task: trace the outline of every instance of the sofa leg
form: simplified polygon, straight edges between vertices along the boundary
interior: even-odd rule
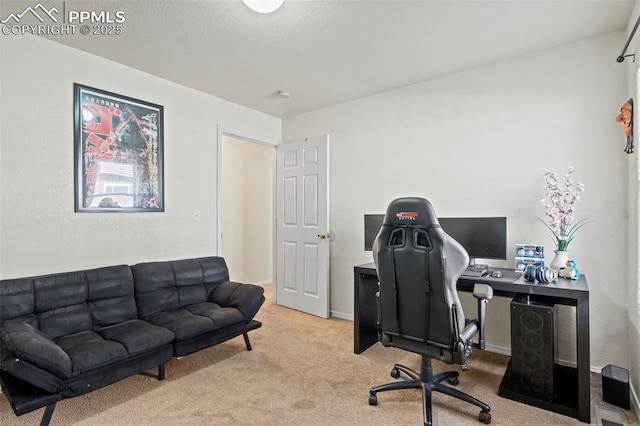
[[[245,332],[243,333],[244,341],[248,351],[251,351],[252,349],[247,332]]]
[[[54,410],[56,405],[56,403],[52,403],[54,404],[47,405],[40,423],[40,426],[48,426],[52,416]]]
[[[158,366],[158,380],[164,380],[165,378],[165,364],[163,363]]]

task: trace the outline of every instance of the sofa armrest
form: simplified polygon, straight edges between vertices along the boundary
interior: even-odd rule
[[[221,306],[226,307],[232,307],[238,309],[244,317],[245,323],[249,323],[254,317],[265,300],[263,288],[256,285],[225,281],[213,289],[210,294],[211,300]]]
[[[69,378],[72,373],[72,361],[66,352],[49,337],[31,325],[26,323],[5,321],[0,328],[0,338],[4,347],[13,357],[27,361],[34,365],[52,373],[57,376],[63,378]]]

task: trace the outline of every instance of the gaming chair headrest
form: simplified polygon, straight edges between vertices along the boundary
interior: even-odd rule
[[[431,203],[427,199],[416,197],[405,197],[393,200],[388,207],[384,219],[384,225],[389,225],[393,226],[398,225],[421,225],[425,226],[430,225],[439,225],[438,219]]]

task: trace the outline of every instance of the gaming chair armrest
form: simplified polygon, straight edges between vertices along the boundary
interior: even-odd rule
[[[471,340],[479,330],[479,322],[476,320],[470,320],[466,325],[464,329],[460,334],[459,339],[463,342],[467,342]]]
[[[478,347],[483,350],[485,349],[485,331],[486,309],[486,305],[493,296],[493,290],[491,286],[487,284],[476,283],[474,286],[473,296],[477,298],[478,312],[479,336]]]

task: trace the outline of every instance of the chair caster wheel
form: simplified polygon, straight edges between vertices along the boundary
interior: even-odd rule
[[[455,377],[448,379],[448,383],[453,386],[457,386],[459,383],[459,381],[458,377]]]
[[[372,406],[377,406],[378,402],[377,400],[377,396],[375,394],[371,394],[369,397],[369,405]]]
[[[390,373],[391,377],[395,379],[399,379],[401,374],[399,369],[395,368],[393,368]]]
[[[491,414],[488,412],[481,411],[478,417],[479,421],[480,421],[486,424],[490,424],[491,422]]]

